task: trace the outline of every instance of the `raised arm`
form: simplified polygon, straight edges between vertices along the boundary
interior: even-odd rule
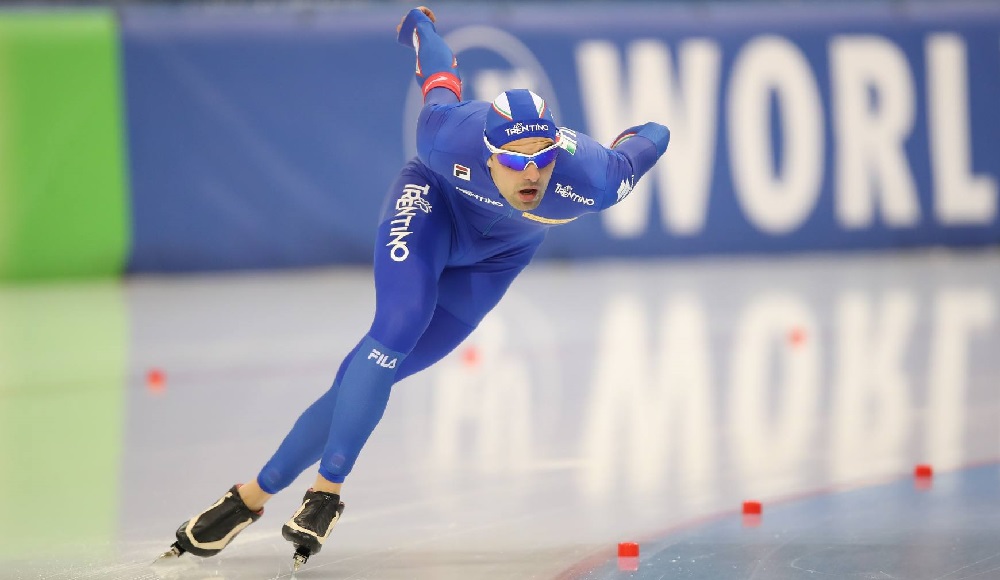
[[[611,187],[618,183],[616,195],[605,197],[607,201],[601,209],[605,209],[623,200],[631,191],[635,184],[658,160],[666,151],[670,138],[669,128],[654,122],[648,122],[642,125],[631,127],[619,134],[610,146],[611,156],[608,171],[608,182]]]
[[[625,130],[613,141],[611,148],[624,154],[629,157],[633,167],[636,181],[649,170],[666,151],[670,138],[670,132],[668,128],[655,122],[648,122],[643,125],[635,126]]]
[[[424,6],[409,10],[397,27],[397,41],[405,46],[412,47],[416,53],[416,79],[422,90],[425,104],[431,103],[444,104],[461,101],[461,82],[457,73],[457,60],[451,50],[438,34],[434,25],[436,19],[432,10]]]

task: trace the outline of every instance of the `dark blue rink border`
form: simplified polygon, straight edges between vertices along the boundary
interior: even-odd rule
[[[845,487],[835,487],[763,502],[763,515],[757,525],[748,526],[737,509],[694,519],[639,540],[641,550],[638,571],[620,571],[614,545],[590,557],[555,577],[559,580],[620,578],[690,580],[736,580],[865,579],[948,580],[1000,578],[1000,464],[995,460],[935,475],[929,488],[918,485],[912,475]]]

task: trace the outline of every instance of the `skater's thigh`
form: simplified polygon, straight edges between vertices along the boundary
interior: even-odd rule
[[[463,267],[446,267],[439,278],[438,303],[431,321],[397,374],[397,380],[401,380],[432,365],[444,357],[466,339],[490,310],[495,307],[516,277],[530,261],[537,247],[537,242],[520,246],[481,263]]]
[[[530,261],[538,247],[538,243],[530,243],[485,261],[469,266],[445,269],[440,276],[438,305],[469,326],[476,327],[490,310],[497,305],[516,277],[520,274]]]
[[[374,272],[376,292],[376,313],[370,332],[371,336],[388,347],[399,352],[408,353],[431,321],[438,298],[438,280],[446,264],[451,246],[454,228],[449,210],[435,181],[424,176],[422,172],[408,164],[401,172],[389,190],[377,234],[374,261]]]
[[[431,366],[443,358],[453,350],[470,335],[475,327],[461,321],[449,312],[439,306],[435,310],[431,322],[397,372],[396,378],[398,382]]]

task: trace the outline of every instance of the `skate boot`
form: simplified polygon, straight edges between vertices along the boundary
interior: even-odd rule
[[[202,557],[208,557],[217,554],[231,542],[241,531],[261,517],[263,509],[257,512],[251,511],[242,500],[238,492],[240,485],[236,484],[225,495],[207,509],[180,525],[176,532],[177,541],[159,559],[178,557],[186,552]]]
[[[293,568],[296,572],[307,561],[310,556],[319,552],[324,542],[339,519],[345,507],[339,495],[310,489],[304,496],[301,505],[292,517],[282,528],[282,536],[295,545],[296,551],[293,557]]]

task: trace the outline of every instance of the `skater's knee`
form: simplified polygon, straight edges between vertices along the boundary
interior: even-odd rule
[[[329,481],[335,483],[344,483],[347,474],[353,466],[353,461],[349,461],[345,455],[340,453],[336,453],[322,459],[318,470],[320,475]]]
[[[407,285],[404,291],[378,293],[376,314],[371,326],[370,335],[377,340],[392,349],[401,352],[409,352],[426,329],[434,314],[437,298],[436,282],[432,280],[426,283],[417,281]]]
[[[268,466],[261,470],[257,478],[257,483],[262,490],[267,493],[273,495],[290,485],[291,481],[283,471],[275,467]]]
[[[369,334],[374,339],[393,350],[406,353],[412,350],[420,337],[426,329],[433,315],[434,304],[426,305],[407,304],[405,305],[395,306],[390,309],[379,312],[372,324]]]

